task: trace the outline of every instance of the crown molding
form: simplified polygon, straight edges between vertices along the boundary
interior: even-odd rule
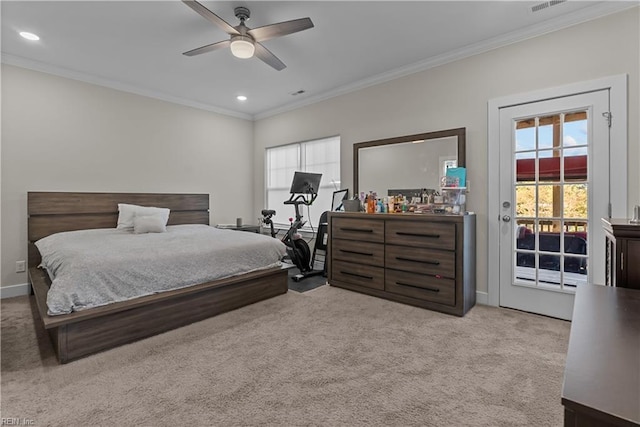
[[[253,120],[253,115],[242,113],[187,99],[170,95],[157,91],[142,88],[113,80],[91,75],[66,68],[60,67],[14,55],[2,53],[0,59],[2,63],[67,78],[113,89],[146,97],[160,100],[176,104],[247,120]]]
[[[577,11],[571,14],[556,17],[536,25],[529,26],[507,34],[486,40],[418,62],[350,84],[342,86],[327,92],[253,115],[254,120],[259,120],[280,114],[342,95],[420,72],[469,57],[543,35],[629,9],[639,7],[640,1],[605,1]]]
[[[252,115],[231,110],[171,95],[161,92],[142,88],[110,79],[104,78],[6,53],[0,54],[0,62],[8,64],[122,91],[219,114],[252,121],[260,120],[356,91],[430,69],[439,66],[559,30],[639,6],[640,1],[603,1],[579,10],[574,13],[553,18],[539,24],[530,26],[504,35],[483,41],[402,67],[321,93],[296,102],[290,103]]]

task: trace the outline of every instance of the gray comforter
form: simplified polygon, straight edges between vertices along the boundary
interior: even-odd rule
[[[39,240],[35,243],[42,256],[42,263],[53,282],[47,296],[48,311],[50,315],[64,314],[76,311],[232,276],[252,271],[279,266],[280,260],[285,253],[285,247],[279,240],[260,234],[219,229],[203,225],[179,225],[167,227],[166,233],[134,234],[130,231],[111,229],[86,230],[58,233]]]

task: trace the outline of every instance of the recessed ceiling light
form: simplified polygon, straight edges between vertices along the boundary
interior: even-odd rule
[[[237,98],[237,100],[242,101],[246,101],[247,99],[247,97],[243,95],[238,95]]]
[[[37,41],[41,38],[35,34],[28,32],[24,32],[24,31],[19,33],[21,37],[31,41]]]

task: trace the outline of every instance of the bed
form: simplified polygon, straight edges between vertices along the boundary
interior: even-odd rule
[[[48,315],[47,295],[51,282],[47,273],[38,267],[42,259],[34,242],[58,232],[94,229],[115,228],[118,217],[118,203],[165,207],[171,210],[168,226],[184,224],[209,224],[209,194],[110,193],[28,192],[28,224],[29,276],[36,302],[41,323],[51,338],[58,360],[64,363],[101,351],[163,332],[287,292],[287,274],[285,268],[275,267],[246,273],[181,288],[153,294],[61,315]]]

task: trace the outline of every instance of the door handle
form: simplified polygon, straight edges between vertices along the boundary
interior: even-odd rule
[[[511,221],[511,217],[508,215],[504,215],[502,218],[503,221],[505,222],[509,222]]]

